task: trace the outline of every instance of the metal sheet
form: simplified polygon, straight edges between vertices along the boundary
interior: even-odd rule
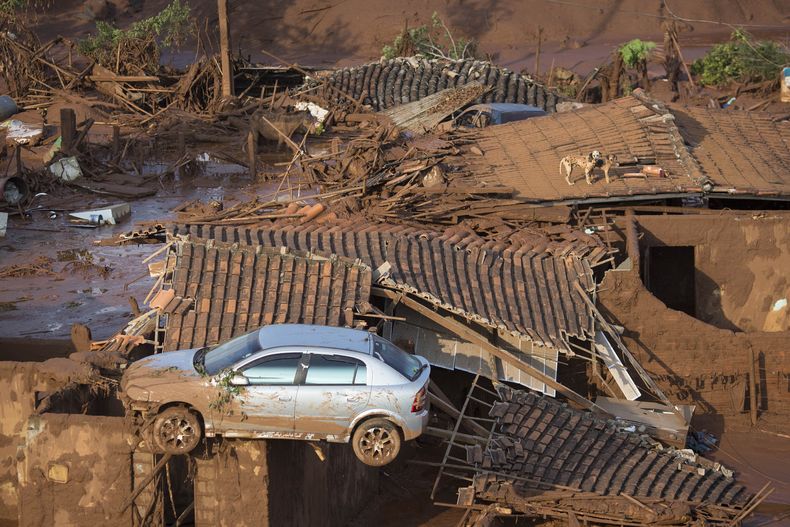
[[[631,401],[635,400],[641,396],[641,392],[633,380],[617,354],[603,332],[597,331],[595,337],[595,344],[596,350],[601,356],[607,368],[611,373],[627,400]]]

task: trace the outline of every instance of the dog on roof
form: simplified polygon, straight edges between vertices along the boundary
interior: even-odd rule
[[[564,168],[566,182],[570,185],[575,184],[571,179],[573,168],[577,166],[583,169],[587,184],[592,184],[592,173],[595,168],[600,168],[603,172],[605,177],[606,183],[610,183],[609,171],[612,167],[617,165],[617,157],[613,153],[605,156],[598,150],[594,150],[586,156],[570,155],[563,157],[560,161],[559,171],[561,176]]]

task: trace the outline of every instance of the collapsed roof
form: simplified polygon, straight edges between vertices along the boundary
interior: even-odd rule
[[[190,239],[217,239],[226,243],[270,247],[286,247],[290,250],[316,252],[360,260],[374,269],[374,281],[413,294],[471,321],[529,339],[540,345],[566,350],[564,339],[569,335],[587,339],[593,334],[592,315],[573,283],[579,283],[586,289],[594,285],[590,263],[582,256],[590,251],[590,247],[580,242],[548,244],[545,239],[520,237],[516,245],[484,243],[476,234],[461,230],[451,230],[443,233],[392,225],[359,225],[349,222],[341,226],[329,226],[312,223],[301,225],[283,225],[251,229],[194,225],[172,227],[173,236],[189,234]]]
[[[528,76],[494,65],[489,62],[471,59],[457,60],[443,60],[410,57],[384,60],[357,67],[340,69],[333,72],[327,78],[329,85],[340,90],[355,100],[371,106],[378,111],[419,100],[444,89],[460,87],[473,80],[491,88],[487,93],[477,99],[475,103],[505,102],[527,104],[539,107],[549,112],[555,111],[557,103],[562,102],[563,97],[538,83]]]

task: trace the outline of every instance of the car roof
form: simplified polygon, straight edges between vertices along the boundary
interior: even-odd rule
[[[373,335],[366,331],[345,328],[315,325],[299,324],[275,324],[262,327],[259,331],[259,343],[262,350],[271,349],[286,346],[307,346],[338,349],[370,354],[371,350],[370,342]]]

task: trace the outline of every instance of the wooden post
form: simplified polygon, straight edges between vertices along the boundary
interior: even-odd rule
[[[254,178],[257,176],[256,158],[257,150],[257,136],[252,130],[248,132],[247,139],[248,167],[250,176]]]
[[[755,361],[754,351],[751,345],[749,345],[750,377],[750,414],[752,427],[756,425],[758,417],[758,406],[757,385]]]
[[[626,211],[626,244],[627,254],[631,261],[633,271],[636,275],[640,275],[640,255],[637,225],[633,209],[628,208]]]
[[[230,33],[228,15],[228,0],[218,0],[218,11],[219,17],[221,68],[222,66],[222,97],[232,97],[234,90],[233,75],[230,58],[231,48]]]
[[[22,160],[22,148],[20,144],[15,147],[16,163],[16,174],[19,178],[22,176],[24,166]]]
[[[118,125],[113,125],[112,132],[112,156],[114,160],[117,160],[120,154],[120,129]]]
[[[61,135],[62,139],[61,150],[67,155],[71,155],[74,144],[76,133],[76,115],[74,110],[70,108],[62,108],[60,113],[61,125]]]
[[[537,46],[535,58],[535,70],[534,74],[536,78],[540,78],[540,60],[542,40],[543,27],[539,25],[537,33],[538,38],[537,41]]]

